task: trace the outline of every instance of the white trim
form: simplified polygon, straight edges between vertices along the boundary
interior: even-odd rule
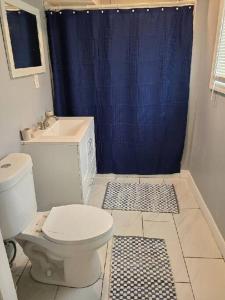
[[[2,26],[5,45],[10,73],[13,79],[14,78],[23,76],[34,75],[32,74],[42,73],[46,71],[45,62],[44,48],[43,43],[43,39],[41,23],[40,10],[22,1],[18,0],[0,0],[0,10],[2,21]],[[5,7],[5,3],[15,6],[32,14],[36,16],[39,43],[41,62],[41,66],[36,67],[24,68],[15,68],[15,65],[13,56],[13,52],[11,42],[9,29],[6,11]]]
[[[213,74],[210,81],[210,85],[209,86],[213,93],[213,91],[215,91],[219,93],[225,94],[225,83],[218,81],[213,79]]]
[[[136,3],[119,4],[95,5],[80,5],[82,6],[76,5],[66,5],[62,6],[58,5],[54,5],[48,4],[48,1],[45,1],[45,8],[48,10],[62,10],[67,9],[82,10],[86,10],[111,9],[123,9],[140,8],[144,8],[165,7],[179,7],[186,6],[190,5],[191,6],[195,5],[196,0],[182,0],[178,1],[169,1],[165,2],[165,1],[158,2],[154,1],[150,1],[147,3],[140,3],[134,4]],[[79,3],[79,2],[74,1],[74,2]]]
[[[96,177],[100,178],[103,177],[110,177],[117,178],[115,177],[130,178],[138,178],[136,177],[143,178],[175,178],[179,178],[181,173],[165,174],[161,174],[153,175],[155,174],[149,175],[131,174],[117,174],[113,173],[99,174],[97,172]]]
[[[202,196],[189,170],[182,170],[181,172],[182,176],[183,176],[187,179],[188,183],[192,190],[195,198],[198,203],[201,210],[212,232],[219,249],[220,249],[223,258],[225,258],[225,241],[213,217]]]
[[[216,80],[215,75],[215,71],[217,59],[218,46],[219,44],[221,32],[221,27],[224,15],[225,9],[225,0],[221,0],[220,2],[219,13],[218,19],[216,36],[215,43],[213,58],[212,63],[212,67],[210,79],[209,88],[212,90],[225,94],[225,83],[223,86],[223,83]]]

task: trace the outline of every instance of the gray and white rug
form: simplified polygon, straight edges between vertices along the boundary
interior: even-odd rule
[[[176,291],[168,255],[165,241],[161,239],[154,239],[139,237],[115,236],[113,241],[111,273],[110,290],[110,299],[115,300],[176,300]]]
[[[142,211],[160,213],[179,213],[179,209],[175,190],[173,185],[169,184],[164,184],[132,183],[109,182],[107,185],[106,191],[103,204],[104,209],[120,210],[131,211]]]

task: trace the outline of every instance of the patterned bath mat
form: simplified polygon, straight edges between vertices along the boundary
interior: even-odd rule
[[[165,241],[162,239],[153,239],[140,237],[122,236],[115,236],[113,245],[112,254],[111,279],[110,284],[110,299],[115,300],[176,300],[176,291],[168,255]]]
[[[107,187],[103,204],[103,208],[106,209],[122,210],[131,211],[142,211],[160,213],[179,213],[178,203],[175,191],[174,186],[170,184],[163,184],[133,183],[108,182]]]

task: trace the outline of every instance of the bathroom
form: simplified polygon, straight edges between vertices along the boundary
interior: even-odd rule
[[[225,300],[225,184],[225,103],[224,99],[225,67],[223,59],[225,0],[126,0],[67,0],[0,0],[1,21],[0,42],[0,284],[0,300],[113,300],[118,299]],[[21,36],[14,44],[8,17],[16,13],[15,25],[25,10],[34,17],[37,40],[32,34],[32,50],[38,57],[38,62],[32,67],[18,67],[16,63],[16,49],[19,58],[26,58],[26,45]]]

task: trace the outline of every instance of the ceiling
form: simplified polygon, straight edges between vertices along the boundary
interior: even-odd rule
[[[83,5],[90,4],[88,5],[93,4],[93,5],[98,4],[98,0],[64,0],[66,1],[60,0],[46,0],[45,2],[45,6],[58,6],[63,7],[80,5],[85,4]]]

